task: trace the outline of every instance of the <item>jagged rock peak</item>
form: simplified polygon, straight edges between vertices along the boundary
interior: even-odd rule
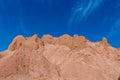
[[[44,36],[40,39],[45,43],[53,44],[52,43],[53,37],[50,35],[42,35]]]
[[[43,43],[42,39],[39,38],[37,34],[36,34],[31,37],[26,38],[22,36],[18,36],[13,40],[8,49],[12,51],[19,49],[21,47],[26,48],[26,47],[32,50],[36,50],[39,49],[39,46],[44,46],[44,41]]]
[[[33,41],[38,42],[40,38],[39,38],[37,34],[35,34],[31,37],[27,39]]]
[[[45,34],[47,35],[43,35],[42,38],[42,39],[46,38],[51,39],[54,37],[50,35]]]
[[[102,44],[106,46],[110,46],[106,38],[104,37],[101,42]]]
[[[31,37],[35,40],[39,38],[37,34],[35,34]]]
[[[24,44],[25,40],[26,40],[25,37],[24,37],[21,35],[20,35],[16,37],[15,38],[11,44],[10,45],[8,49],[12,51],[20,48],[21,45]]]
[[[73,37],[73,38],[77,39],[77,38],[81,41],[89,41],[83,36],[79,36],[75,34]]]
[[[69,35],[67,34],[63,34],[65,35],[60,36],[60,38],[73,38]]]
[[[20,48],[20,46],[24,45],[28,47],[31,47],[33,49],[37,49],[40,47],[38,46],[43,46],[47,43],[48,44],[54,44],[63,45],[73,49],[82,49],[88,46],[86,45],[91,41],[87,40],[84,36],[73,35],[75,36],[72,37],[67,34],[63,35],[59,37],[56,37],[56,38],[50,35],[43,35],[42,39],[41,37],[40,39],[36,33],[35,35],[34,35],[31,37],[26,38],[22,36],[21,35],[16,37],[11,44],[10,43],[9,50],[11,50],[12,51]],[[107,38],[103,38],[101,42],[99,42],[106,46],[109,46],[109,44],[106,39]]]
[[[85,48],[87,46],[87,42],[90,42],[83,36],[74,35],[72,41],[72,49],[79,49],[77,50]]]
[[[56,44],[63,45],[71,48],[72,44],[72,37],[66,34],[64,35],[63,35],[56,39],[56,41],[54,41]]]

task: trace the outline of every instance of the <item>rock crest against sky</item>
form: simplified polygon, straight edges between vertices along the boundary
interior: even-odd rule
[[[45,35],[41,38],[39,38],[36,34],[31,37],[26,38],[22,36],[17,36],[12,42],[8,48],[8,50],[4,50],[6,51],[0,53],[0,80],[119,80],[120,72],[120,49],[112,48],[104,37],[103,40],[99,42],[91,42],[88,40],[83,36],[74,35],[73,37],[70,36],[66,34],[60,37],[54,37],[50,35]]]
[[[116,48],[120,48],[120,37],[119,39],[120,33],[120,0],[0,0],[0,37],[2,37],[2,39],[0,39],[0,51],[6,50],[8,46],[14,37],[18,35],[28,36],[32,36],[33,34],[37,34],[40,36],[44,35],[45,34],[50,34],[57,37],[64,34],[68,34],[72,36],[75,34],[82,35],[84,36],[91,41],[97,42],[95,41],[101,41],[101,38],[106,37],[108,41],[112,46]]]

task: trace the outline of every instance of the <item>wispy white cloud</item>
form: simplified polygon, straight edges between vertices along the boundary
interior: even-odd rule
[[[79,22],[85,18],[89,17],[87,16],[91,14],[90,13],[94,11],[94,10],[100,6],[103,1],[104,0],[81,0],[83,1],[79,0],[78,1],[76,5],[75,3],[75,6],[73,8],[73,12],[69,22],[69,25],[73,24],[72,23],[76,21]]]
[[[115,23],[110,29],[109,33],[108,33],[107,37],[110,38],[116,35],[120,34],[120,19],[118,19]]]

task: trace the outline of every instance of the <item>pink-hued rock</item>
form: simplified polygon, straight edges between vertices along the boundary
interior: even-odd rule
[[[22,36],[17,36],[12,42],[8,48],[9,49],[0,53],[0,80],[120,80],[120,49],[112,48],[104,37],[101,42],[91,42],[84,37],[82,36],[75,35],[72,37],[66,34],[62,36],[57,38],[53,37],[50,35],[45,35],[41,38],[39,38],[36,34],[31,37],[26,38]]]

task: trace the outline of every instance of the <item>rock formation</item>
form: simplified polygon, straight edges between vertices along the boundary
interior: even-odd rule
[[[109,44],[105,38],[100,42],[91,42],[84,37],[82,36],[75,35],[72,37],[66,34],[58,38],[53,37],[49,35],[45,35],[41,38],[39,38],[36,34],[31,37],[26,38],[22,36],[17,36],[13,41],[8,48],[8,50],[6,50],[0,53],[0,80],[120,80],[120,49],[113,48],[113,47],[109,45]]]

